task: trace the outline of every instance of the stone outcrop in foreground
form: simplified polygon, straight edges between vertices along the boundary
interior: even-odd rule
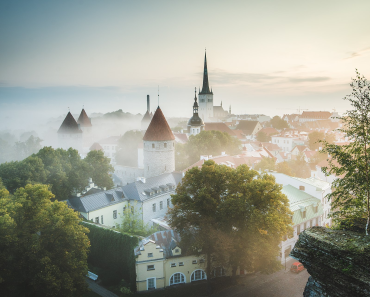
[[[370,236],[365,236],[361,234],[349,231],[333,230],[321,227],[314,227],[306,230],[300,234],[299,239],[290,255],[300,261],[305,267],[311,276],[308,281],[303,296],[306,297],[315,297],[328,296],[326,297],[370,296]]]

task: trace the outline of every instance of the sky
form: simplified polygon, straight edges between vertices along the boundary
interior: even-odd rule
[[[43,120],[45,116],[55,117],[67,114],[68,110],[78,115],[83,106],[88,114],[118,110],[143,114],[146,110],[146,94],[151,95],[151,110],[156,109],[158,102],[166,117],[191,117],[195,87],[201,87],[205,48],[207,52],[209,81],[214,93],[214,105],[222,103],[226,110],[230,105],[233,113],[266,114],[272,116],[306,110],[322,110],[343,112],[351,107],[342,98],[351,92],[349,84],[357,69],[370,80],[370,23],[369,19],[370,1],[342,1],[338,0],[314,1],[254,1],[205,1],[127,1],[123,0],[39,1],[0,0],[0,128],[8,128],[15,124],[26,125],[32,121]]]

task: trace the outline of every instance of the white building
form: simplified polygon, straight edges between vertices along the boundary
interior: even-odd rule
[[[275,136],[271,136],[271,141],[272,143],[277,145],[285,152],[291,152],[293,148],[297,145],[304,145],[304,141],[294,137]]]
[[[115,160],[118,145],[118,141],[120,138],[120,136],[112,136],[101,140],[98,142],[103,149],[104,155],[112,160],[110,162],[114,164],[116,162],[116,158]]]

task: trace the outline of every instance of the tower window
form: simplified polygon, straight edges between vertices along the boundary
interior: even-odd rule
[[[153,148],[155,148],[155,144],[153,142],[152,147]]]
[[[167,143],[164,143],[164,148],[167,148]]]

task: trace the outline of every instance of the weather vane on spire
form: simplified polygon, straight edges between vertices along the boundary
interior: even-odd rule
[[[158,86],[158,108],[159,106],[159,84]]]

